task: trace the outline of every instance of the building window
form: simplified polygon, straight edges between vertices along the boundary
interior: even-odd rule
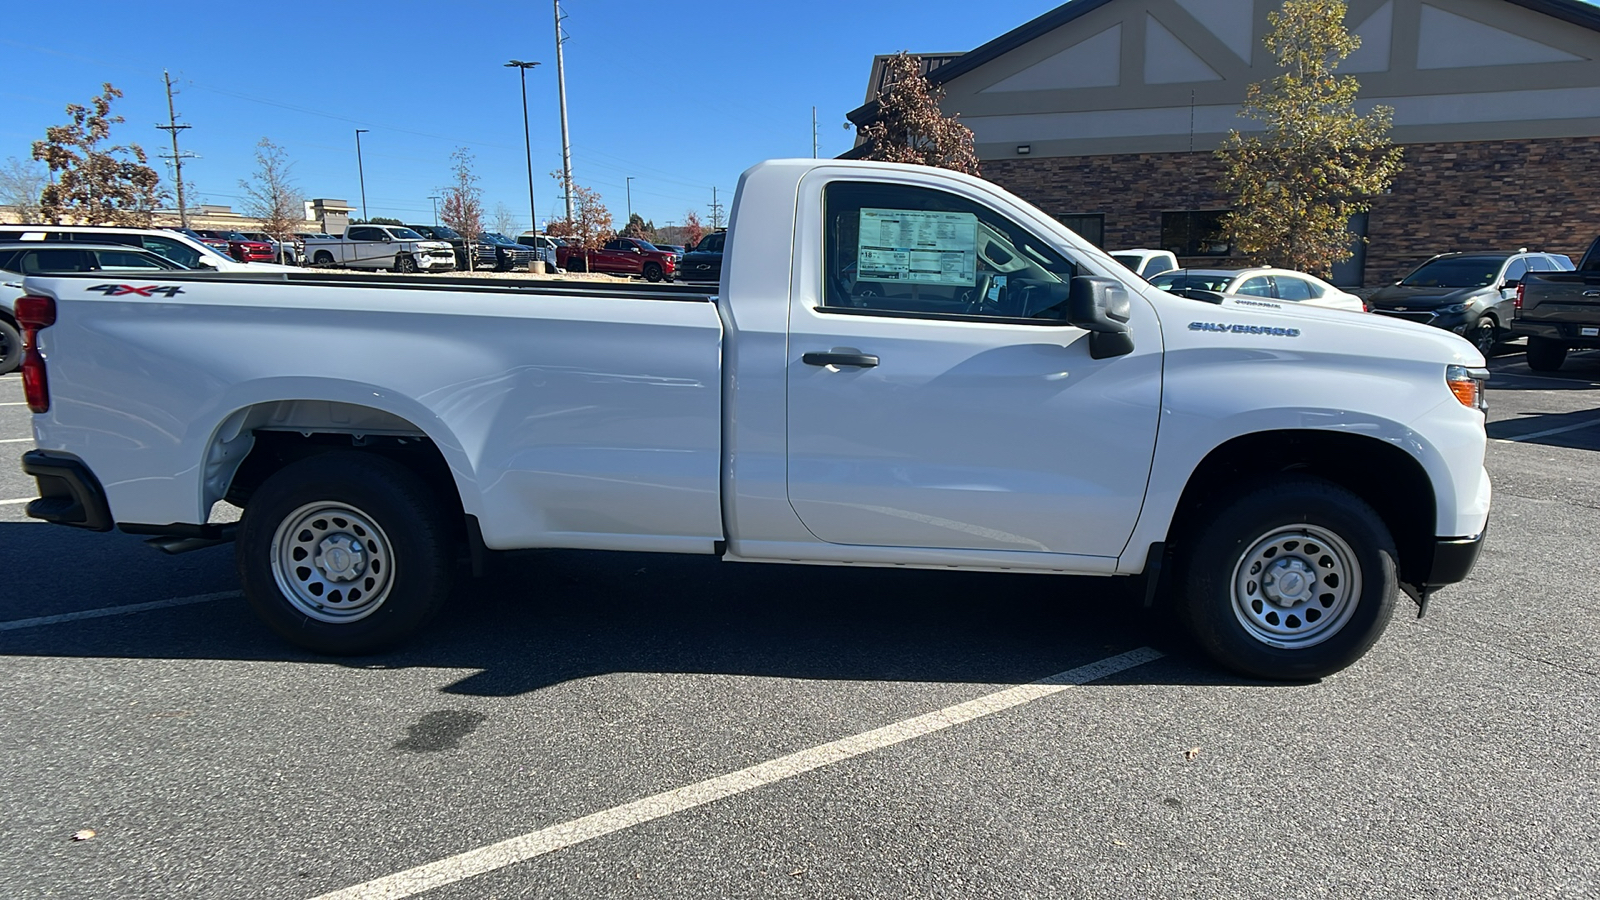
[[[1161,248],[1172,252],[1181,257],[1208,256],[1228,256],[1231,252],[1231,246],[1222,232],[1221,223],[1228,210],[1163,212],[1161,223]]]
[[[1104,248],[1104,214],[1069,214],[1056,216],[1061,223],[1098,248]]]

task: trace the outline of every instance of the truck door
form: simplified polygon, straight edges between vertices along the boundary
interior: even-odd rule
[[[1161,338],[1153,309],[1132,294],[1135,351],[1125,356],[1091,359],[1088,333],[1064,322],[1064,286],[1077,274],[1110,274],[1088,270],[989,204],[971,186],[953,184],[950,191],[882,181],[835,180],[802,195],[821,209],[801,228],[826,238],[820,258],[806,259],[800,269],[820,269],[820,277],[800,277],[791,297],[787,413],[788,495],[797,516],[818,539],[837,544],[1047,552],[1109,557],[1120,554],[1132,533],[1147,486],[1160,410]]]
[[[372,268],[382,267],[393,260],[393,255],[384,239],[387,235],[381,228],[366,226],[352,226],[346,232],[343,250],[345,255],[343,261],[349,266]]]

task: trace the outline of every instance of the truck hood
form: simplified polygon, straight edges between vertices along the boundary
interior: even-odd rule
[[[1157,291],[1165,301],[1158,306],[1164,331],[1184,333],[1184,344],[1336,355],[1352,358],[1408,359],[1413,361],[1472,366],[1485,366],[1484,357],[1468,340],[1446,330],[1390,317],[1278,301],[1228,298],[1220,304],[1208,304]]]

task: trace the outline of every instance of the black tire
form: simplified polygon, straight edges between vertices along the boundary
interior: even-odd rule
[[[16,370],[20,367],[23,356],[23,344],[21,336],[17,328],[8,321],[0,318],[0,375],[8,374]]]
[[[661,281],[663,277],[663,271],[660,265],[652,262],[646,264],[643,268],[643,275],[646,280],[653,283]]]
[[[1526,360],[1529,368],[1538,371],[1558,371],[1564,363],[1569,347],[1559,341],[1545,337],[1531,336],[1527,339]]]
[[[1381,636],[1395,609],[1398,593],[1396,549],[1386,525],[1367,503],[1340,486],[1308,476],[1278,476],[1260,482],[1198,521],[1182,558],[1183,595],[1178,605],[1191,633],[1205,653],[1222,666],[1245,675],[1276,680],[1309,680],[1335,673],[1362,657]]]
[[[407,254],[402,254],[396,257],[396,271],[403,274],[412,274],[418,272],[418,267],[414,258]]]
[[[575,258],[570,260],[567,268],[569,272],[580,273],[587,272],[587,265],[586,261],[580,258]]]
[[[316,253],[313,260],[314,266],[327,267],[331,267],[334,263],[334,259],[330,252],[324,250]]]
[[[370,453],[339,451],[311,457],[287,466],[267,479],[250,497],[238,535],[236,563],[247,599],[256,614],[279,636],[308,650],[333,655],[364,654],[395,644],[419,630],[443,605],[451,586],[451,541],[435,497],[412,472],[392,460]]]
[[[1472,332],[1471,340],[1486,360],[1492,357],[1492,353],[1499,341],[1499,330],[1493,317],[1487,315],[1479,318]]]

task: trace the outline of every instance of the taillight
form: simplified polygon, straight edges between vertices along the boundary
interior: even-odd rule
[[[1516,288],[1514,304],[1514,311],[1519,312],[1523,309],[1524,297],[1524,286],[1520,281]]]
[[[55,324],[57,316],[56,305],[54,298],[46,296],[25,295],[17,298],[14,303],[15,315],[22,329],[24,352],[21,368],[25,398],[30,409],[35,413],[45,413],[50,409],[48,381],[44,357],[38,347],[38,331]]]

